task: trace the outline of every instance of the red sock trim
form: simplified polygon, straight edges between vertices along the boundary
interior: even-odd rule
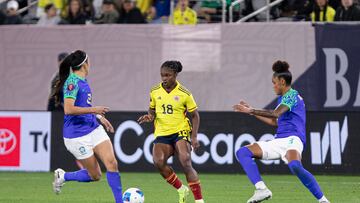
[[[189,182],[188,184],[194,196],[195,201],[196,200],[200,200],[203,199],[201,190],[200,181],[195,181],[197,182]]]
[[[166,181],[175,188],[178,189],[182,186],[182,183],[175,173],[172,173],[167,179],[166,177]]]

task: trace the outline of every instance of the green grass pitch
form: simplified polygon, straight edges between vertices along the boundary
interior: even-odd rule
[[[51,183],[53,178],[53,173],[33,173],[11,172],[0,172],[0,203],[108,203],[113,202],[112,194],[107,184],[105,173],[100,182],[87,183],[69,182],[65,184],[60,195],[55,195],[52,191]],[[228,175],[222,174],[200,174],[204,198],[207,203],[244,203],[252,195],[254,188],[243,174],[232,174]],[[145,194],[145,203],[177,203],[177,192],[162,179],[159,174],[153,173],[122,173],[123,188],[136,187],[142,189]],[[265,202],[274,203],[306,203],[317,202],[302,184],[298,180],[295,176],[285,175],[264,175],[263,178],[266,183],[273,193],[273,198]],[[360,203],[360,176],[324,176],[318,175],[316,177],[325,194],[332,203]],[[193,203],[194,201],[191,193],[188,203]],[[179,175],[181,180],[185,180],[183,175]]]

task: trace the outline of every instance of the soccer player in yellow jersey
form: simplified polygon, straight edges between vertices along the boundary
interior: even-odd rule
[[[191,159],[191,146],[196,150],[199,146],[197,135],[200,121],[200,117],[197,110],[197,106],[191,93],[176,80],[178,73],[182,71],[182,64],[177,61],[167,61],[162,64],[160,71],[162,82],[151,89],[150,96],[150,106],[147,114],[140,117],[138,120],[139,124],[146,122],[154,122],[155,126],[155,138],[153,150],[153,160],[156,167],[167,182],[177,189],[179,196],[179,203],[185,203],[189,192],[188,187],[182,184],[172,168],[167,164],[167,160],[176,153],[183,168],[189,186],[194,196],[195,203],[204,203],[202,196],[200,183],[198,175],[192,166]],[[185,116],[189,113],[192,122]]]
[[[169,22],[175,25],[193,25],[197,24],[197,15],[195,11],[188,6],[189,4],[188,0],[179,0],[177,6],[174,11],[172,19],[171,17]]]

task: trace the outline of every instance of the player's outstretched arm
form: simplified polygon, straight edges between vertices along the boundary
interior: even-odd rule
[[[102,106],[88,107],[81,107],[75,106],[75,100],[71,98],[65,98],[64,101],[64,113],[67,115],[72,115],[91,114],[96,114],[103,115],[110,110],[109,107]]]
[[[277,118],[281,116],[284,113],[289,110],[288,106],[284,105],[280,105],[274,110],[259,109],[255,109],[248,104],[244,101],[240,101],[240,103],[233,106],[233,107],[236,112],[240,112],[249,114],[250,115],[254,115],[256,118],[269,125],[276,126],[277,126]]]
[[[148,114],[138,117],[140,118],[136,121],[140,124],[144,123],[145,122],[152,122],[154,120],[155,116],[155,109],[149,108],[148,113]]]

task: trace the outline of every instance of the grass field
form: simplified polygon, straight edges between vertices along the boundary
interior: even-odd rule
[[[90,203],[108,203],[113,202],[112,194],[107,184],[105,173],[101,181],[93,183],[84,183],[70,182],[66,183],[60,195],[53,194],[51,184],[53,178],[52,173],[28,173],[6,172],[0,172],[0,203]],[[252,194],[254,189],[245,175],[227,175],[201,174],[201,179],[204,197],[207,203],[244,203]],[[166,184],[158,174],[152,173],[122,173],[123,188],[136,187],[142,189],[145,194],[145,203],[177,203],[177,192]],[[276,175],[262,176],[273,193],[273,199],[266,202],[272,203],[306,203],[317,202],[311,195],[294,176]],[[360,203],[360,176],[316,176],[323,190],[332,203]],[[192,195],[188,202],[193,203]],[[185,180],[183,175],[180,179]]]

